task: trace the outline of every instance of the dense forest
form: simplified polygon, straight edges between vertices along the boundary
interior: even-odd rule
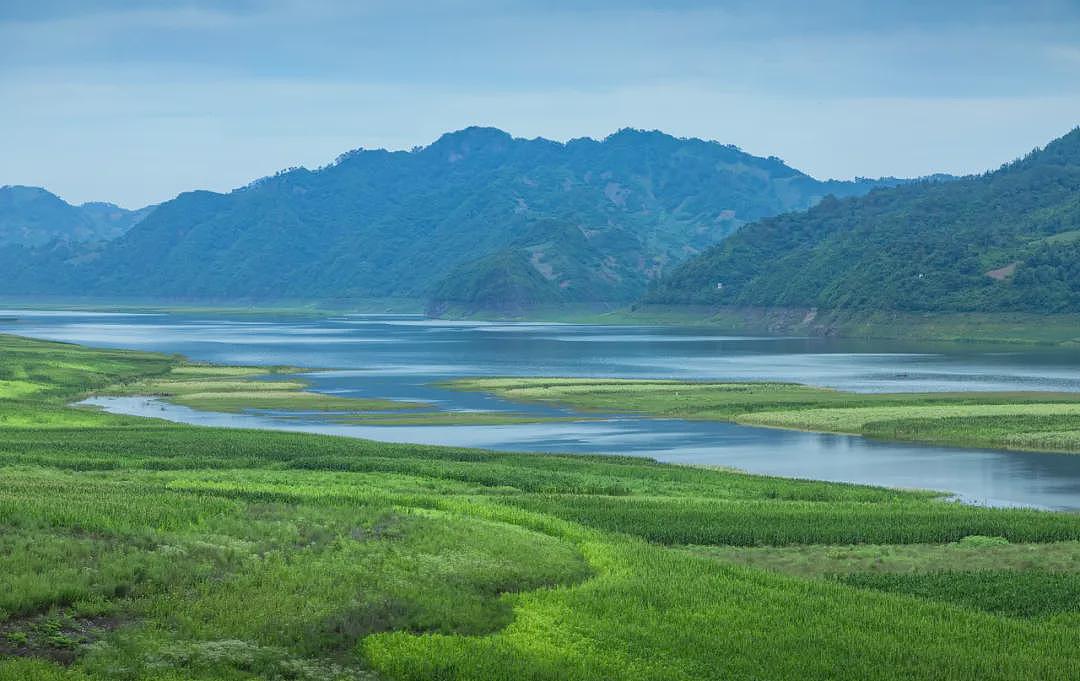
[[[966,311],[1080,311],[1080,127],[1023,158],[992,172],[949,182],[926,181],[875,190],[862,197],[843,199],[829,197],[807,212],[784,214],[749,225],[727,240],[683,264],[654,286],[646,298],[651,303],[810,308]]]
[[[126,234],[104,245],[80,246],[62,242],[0,249],[0,264],[9,274],[0,284],[0,293],[271,300],[403,296],[494,308],[579,301],[630,301],[645,293],[648,282],[681,261],[720,241],[746,222],[813,205],[826,195],[856,195],[900,180],[817,181],[774,158],[757,158],[730,145],[627,129],[600,140],[581,138],[564,144],[543,139],[523,140],[493,128],[471,128],[445,135],[431,145],[408,152],[357,150],[318,170],[292,169],[226,194],[203,191],[185,193],[161,205]]]

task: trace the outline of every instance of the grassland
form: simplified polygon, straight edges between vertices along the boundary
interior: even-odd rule
[[[785,383],[721,383],[610,379],[480,378],[460,380],[447,384],[457,389],[490,392],[511,400],[562,404],[593,412],[636,412],[659,417],[722,420],[752,425],[860,435],[882,439],[1019,450],[1080,453],[1080,393],[1008,392],[859,394]]]
[[[340,396],[308,391],[309,383],[292,376],[300,371],[293,367],[233,367],[183,363],[172,367],[166,374],[138,380],[129,380],[94,392],[101,395],[134,395],[149,396],[202,411],[271,413],[282,418],[300,418],[311,412],[319,412],[323,421],[369,425],[500,425],[543,421],[566,420],[559,417],[537,417],[509,412],[481,411],[442,411],[426,403]],[[8,390],[34,390],[34,385],[13,385]]]
[[[940,501],[932,494],[758,476],[662,464],[639,458],[535,455],[391,444],[289,433],[200,428],[66,407],[87,393],[177,376],[177,358],[0,337],[0,593],[0,680],[124,680],[527,679],[1076,679],[1080,613],[1071,592],[1080,524],[1077,514],[971,507]],[[922,557],[911,571],[879,574],[857,568],[840,573],[794,574],[739,560],[733,551],[804,551],[911,551]],[[1035,570],[1020,557],[1002,557],[1005,548],[1043,558],[1053,569]],[[968,561],[996,565],[994,573],[956,569]]]
[[[99,392],[106,394],[133,394],[159,397],[170,402],[208,411],[235,412],[254,410],[317,411],[336,411],[350,413],[375,410],[386,411],[423,407],[423,404],[384,400],[343,397],[307,391],[308,382],[297,380],[257,380],[263,378],[298,373],[298,369],[287,367],[272,367],[268,368],[211,366],[195,364],[184,364],[174,367],[164,376],[123,383]]]
[[[335,416],[325,419],[338,423],[359,425],[402,426],[452,425],[455,426],[480,425],[508,425],[576,421],[589,420],[576,416],[542,416],[512,412],[488,411],[439,411],[426,410],[417,412],[388,414],[372,413],[364,413]]]
[[[1014,617],[1058,618],[1080,622],[1080,542],[1067,541],[1049,544],[1013,544],[1002,538],[976,535],[945,545],[863,545],[841,546],[816,545],[792,547],[750,547],[718,546],[690,547],[690,551],[725,561],[802,576],[828,578],[854,586],[914,595]],[[1031,593],[1034,597],[1017,597],[1021,593]]]

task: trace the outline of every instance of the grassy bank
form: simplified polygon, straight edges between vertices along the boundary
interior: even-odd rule
[[[514,315],[477,311],[451,313],[445,316],[453,318],[561,322],[607,325],[672,325],[709,326],[721,332],[744,335],[788,335],[908,341],[977,342],[1035,345],[1068,346],[1080,345],[1080,314],[940,312],[864,311],[764,308],[725,308],[701,306],[630,305],[607,310],[597,306],[530,308]]]
[[[1080,453],[1080,393],[1025,392],[915,393],[870,394],[852,393],[794,384],[772,383],[718,383],[620,379],[480,378],[454,381],[448,385],[457,389],[490,392],[511,400],[556,403],[588,411],[615,413],[635,412],[661,417],[731,421],[751,425],[862,435],[883,439],[978,447]]]
[[[28,310],[111,312],[152,314],[157,313],[240,316],[255,315],[277,315],[295,317],[320,317],[349,314],[423,314],[425,301],[413,298],[320,299],[242,300],[183,299],[49,296],[29,297],[0,296],[0,307],[14,311]]]
[[[155,396],[169,402],[207,411],[234,412],[257,410],[322,411],[353,413],[368,411],[388,411],[423,407],[423,404],[385,400],[342,397],[307,391],[308,382],[300,380],[258,380],[278,376],[298,373],[297,369],[286,367],[271,368],[206,366],[195,364],[186,364],[172,368],[167,375],[139,381],[130,381],[99,392],[103,394]]]
[[[94,392],[100,396],[146,396],[204,411],[272,414],[279,418],[303,418],[305,414],[319,413],[321,420],[364,425],[500,425],[560,420],[554,417],[537,417],[509,412],[481,411],[443,411],[427,403],[339,396],[308,391],[309,383],[296,375],[300,370],[293,367],[270,367],[216,366],[184,362],[176,364],[163,375],[122,382]]]
[[[392,444],[277,432],[208,429],[68,408],[70,401],[115,385],[174,379],[186,370],[176,358],[0,337],[0,680],[15,680],[494,679],[1075,679],[1080,608],[1057,575],[1075,576],[1074,545],[1080,538],[1080,517],[1074,514],[969,507],[937,501],[933,494],[757,476],[660,464],[637,458],[532,455]],[[823,574],[795,575],[764,565],[744,565],[730,550],[800,550],[806,544],[849,553],[859,543],[924,556],[916,568],[900,576],[924,580],[913,584]],[[1051,577],[1018,559],[1000,560],[1003,541],[1055,560]],[[982,564],[998,562],[992,578],[976,582],[950,553],[957,542]],[[979,582],[1004,606],[989,608],[972,590]],[[224,377],[188,374],[188,380],[217,381]]]
[[[941,312],[866,311],[740,308],[711,308],[688,306],[638,306],[605,316],[609,323],[705,324],[733,333],[755,334],[827,336],[849,338],[912,341],[975,342],[1039,345],[1080,346],[1080,314]],[[600,323],[604,316],[595,318]]]

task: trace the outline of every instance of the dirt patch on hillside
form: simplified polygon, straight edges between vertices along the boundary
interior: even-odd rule
[[[1013,262],[1003,267],[986,272],[985,275],[998,281],[1006,280],[1014,275],[1019,262]]]

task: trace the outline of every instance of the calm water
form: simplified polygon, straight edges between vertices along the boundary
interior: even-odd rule
[[[182,353],[196,359],[227,363],[278,364],[334,368],[310,374],[314,389],[337,394],[431,401],[446,409],[490,409],[564,415],[569,412],[548,407],[515,405],[489,396],[441,390],[434,382],[470,375],[616,376],[662,378],[787,380],[858,391],[1024,390],[1080,390],[1080,351],[1025,349],[998,346],[905,344],[812,338],[731,337],[701,328],[648,326],[629,327],[520,323],[443,322],[404,316],[359,315],[316,319],[278,316],[230,318],[172,314],[149,315],[0,311],[0,331],[94,345]],[[602,420],[499,426],[363,426],[331,424],[311,418],[285,420],[270,414],[207,414],[142,398],[97,399],[110,410],[211,425],[264,427],[346,435],[390,441],[475,446],[506,450],[632,454],[680,463],[713,464],[784,476],[946,490],[975,503],[1080,509],[1080,456],[1001,452],[872,442],[857,437],[813,434],[712,423],[616,416]]]

